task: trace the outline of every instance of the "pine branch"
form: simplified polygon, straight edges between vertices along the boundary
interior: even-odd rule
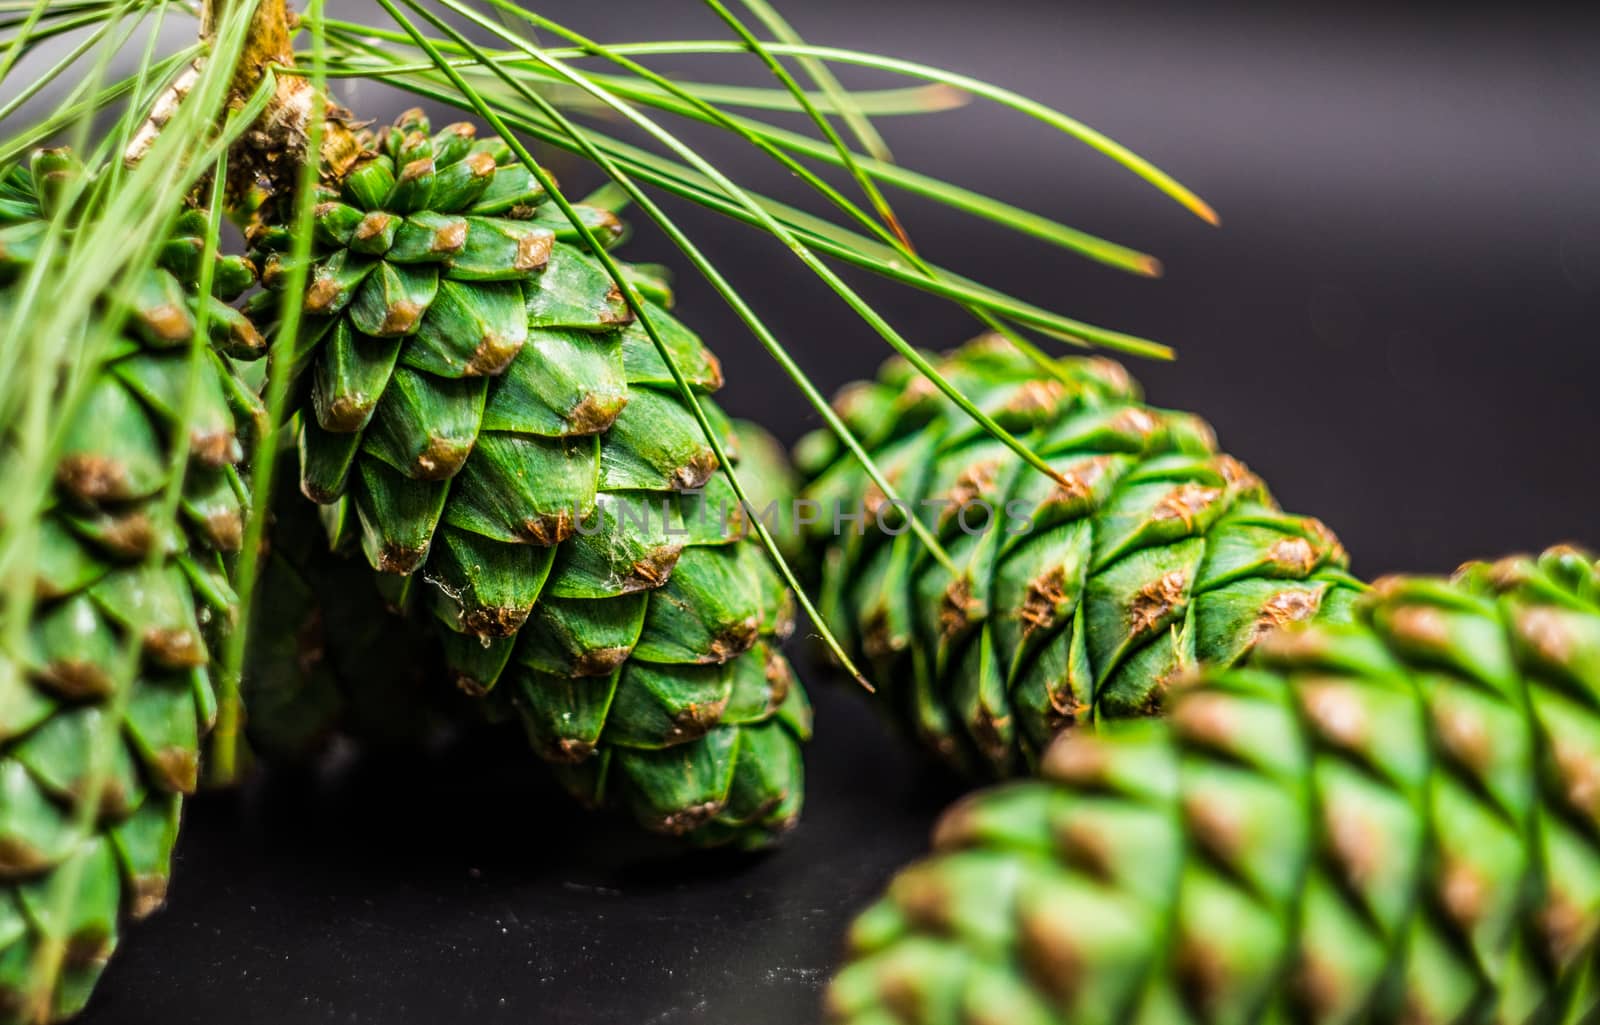
[[[226,194],[229,211],[240,220],[268,213],[282,198],[294,194],[313,134],[312,122],[319,122],[319,163],[331,177],[340,178],[359,162],[364,148],[347,112],[322,97],[307,77],[275,73],[295,66],[292,38],[299,21],[283,0],[256,0],[241,53],[232,66],[227,109],[238,110],[267,80],[272,83],[272,94],[265,112],[235,147],[230,157]],[[197,77],[201,64],[198,60],[163,95],[124,153],[130,165],[144,158]],[[200,39],[208,47],[215,41],[217,28],[241,0],[205,0],[201,16]]]

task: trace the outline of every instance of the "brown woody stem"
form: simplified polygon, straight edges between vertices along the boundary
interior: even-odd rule
[[[339,180],[359,161],[363,148],[358,134],[350,124],[347,112],[320,96],[309,79],[295,75],[274,76],[274,94],[256,124],[236,143],[230,155],[226,194],[229,213],[239,220],[278,220],[279,206],[293,195],[306,155],[311,117],[322,117],[321,167],[325,177]],[[292,37],[298,21],[284,0],[258,0],[229,87],[228,110],[239,109],[249,100],[273,68],[295,66]],[[219,27],[230,11],[249,0],[204,0],[200,37],[207,43],[214,42]],[[143,154],[138,144],[148,136],[144,149],[160,129],[160,103],[129,153],[132,160]],[[172,88],[187,91],[193,72],[182,77]]]

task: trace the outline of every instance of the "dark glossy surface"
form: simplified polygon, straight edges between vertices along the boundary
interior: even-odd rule
[[[1528,8],[1320,4],[1268,15],[1221,5],[1007,3],[971,4],[810,0],[785,7],[815,41],[890,51],[996,80],[1078,114],[1172,170],[1218,206],[1227,227],[1216,233],[1082,149],[1015,115],[980,106],[926,120],[887,120],[883,129],[902,161],[1160,254],[1169,269],[1165,282],[1136,281],[906,200],[896,202],[916,241],[931,257],[1083,318],[1158,337],[1182,348],[1178,365],[1134,367],[1156,401],[1205,413],[1228,448],[1268,479],[1287,508],[1322,515],[1352,549],[1360,573],[1446,569],[1467,558],[1569,538],[1600,546],[1600,480],[1592,450],[1600,428],[1600,83],[1596,23]],[[949,788],[927,780],[831,674],[811,671],[820,721],[806,822],[783,849],[766,857],[695,857],[637,850],[629,833],[574,813],[543,789],[512,738],[459,750],[430,765],[371,761],[318,781],[268,777],[239,797],[200,800],[189,818],[169,910],[129,933],[87,1023],[459,1022],[797,1024],[817,1019],[817,999],[851,915],[917,850]],[[675,203],[671,206],[827,388],[871,372],[887,350],[773,243]],[[815,420],[703,284],[684,280],[679,311],[715,346],[730,371],[725,404],[794,438]],[[627,2],[588,6],[574,18],[607,39],[719,35],[698,6]],[[953,345],[973,329],[957,310],[874,285],[866,289],[920,345]],[[794,187],[733,146],[711,149],[763,188],[790,197]],[[347,98],[367,116],[388,118],[410,102],[366,85]],[[682,264],[660,239],[643,230],[630,254]],[[593,180],[569,160],[551,160],[574,193]],[[704,78],[738,65],[662,64]]]
[[[168,910],[134,931],[111,967],[87,1021],[129,1023],[442,1022],[767,1022],[812,1020],[845,924],[862,899],[923,847],[926,825],[953,793],[946,784],[916,781],[908,761],[856,701],[823,685],[819,710],[829,728],[811,753],[811,811],[781,849],[764,855],[684,854],[662,845],[644,845],[626,826],[587,817],[546,786],[513,732],[458,745],[429,764],[375,756],[313,778],[268,777],[238,795],[203,798],[189,815]]]

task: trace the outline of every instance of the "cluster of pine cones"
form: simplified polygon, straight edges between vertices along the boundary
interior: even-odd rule
[[[1356,580],[1339,543],[1317,519],[1287,514],[1198,417],[1147,406],[1120,365],[1089,358],[1042,366],[989,337],[937,358],[941,372],[1056,471],[1026,466],[899,360],[839,396],[835,408],[881,466],[891,497],[827,434],[802,440],[795,475],[769,437],[723,416],[709,396],[724,383],[717,359],[672,313],[673,290],[657,268],[623,264],[620,284],[590,247],[621,244],[628,230],[610,211],[582,207],[576,226],[501,141],[412,113],[365,139],[367,152],[317,195],[309,266],[286,225],[255,223],[248,256],[215,257],[203,214],[185,214],[136,289],[102,301],[115,341],[56,460],[54,495],[38,528],[36,597],[21,657],[0,663],[0,1023],[62,1019],[82,1008],[123,924],[162,905],[183,799],[195,791],[218,702],[214,662],[228,631],[247,628],[246,737],[257,758],[300,758],[337,730],[406,738],[447,713],[521,722],[533,751],[576,798],[697,846],[764,847],[798,820],[811,707],[781,647],[794,625],[794,601],[749,519],[799,497],[857,517],[817,516],[799,551],[828,625],[878,685],[877,704],[929,753],[970,778],[1034,777],[975,794],[945,816],[932,857],[901,874],[857,923],[827,1013],[853,1025],[960,1025],[1128,1022],[1579,1022],[1595,1014],[1600,874],[1600,563],[1572,548],[1464,567],[1453,579]],[[0,179],[0,319],[39,254],[75,160],[52,150]],[[283,478],[271,496],[250,496],[244,466],[275,431],[258,396],[259,357],[270,354],[292,382]],[[272,509],[251,624],[239,624],[233,572],[253,501]],[[278,318],[294,285],[304,312],[291,336]],[[944,549],[937,554],[904,527],[916,515]],[[757,502],[736,500],[730,468]]]

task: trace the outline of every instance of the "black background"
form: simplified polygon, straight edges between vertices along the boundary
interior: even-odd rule
[[[910,199],[893,197],[915,240],[930,257],[1049,307],[1177,345],[1177,364],[1133,366],[1154,401],[1206,414],[1228,448],[1268,480],[1287,509],[1321,515],[1346,541],[1363,576],[1401,570],[1446,571],[1464,559],[1566,539],[1600,545],[1595,447],[1600,379],[1600,24],[1549,8],[1331,3],[1253,7],[1211,4],[791,0],[784,10],[812,40],[915,58],[1005,84],[1084,118],[1176,174],[1219,208],[1225,228],[1213,231],[1106,161],[1037,124],[990,106],[881,124],[900,161],[1162,256],[1165,280],[1138,281]],[[315,778],[268,775],[238,795],[204,797],[191,809],[168,910],[130,933],[85,1022],[463,1022],[795,1023],[813,1021],[847,921],[923,845],[928,823],[952,791],[897,748],[840,681],[814,664],[808,674],[820,713],[807,820],[779,852],[764,856],[692,856],[639,847],[628,830],[574,813],[549,793],[513,738],[481,740],[424,763],[376,756],[337,765]],[[668,204],[827,390],[873,370],[888,350],[775,243],[681,204]],[[704,284],[684,278],[679,311],[725,359],[728,409],[763,419],[788,440],[815,423],[813,415]],[[629,0],[549,9],[607,40],[722,35],[698,4]],[[974,329],[958,310],[897,289],[861,282],[909,339],[932,348],[953,345]],[[746,151],[691,132],[743,180],[785,197],[801,193]],[[758,82],[741,59],[661,64],[686,75]],[[389,118],[409,101],[367,85],[344,96],[366,116]],[[682,264],[659,237],[642,229],[628,253]],[[549,158],[573,192],[591,179],[569,160]],[[380,19],[372,5],[345,2],[334,9]],[[895,84],[852,74],[852,85]]]

